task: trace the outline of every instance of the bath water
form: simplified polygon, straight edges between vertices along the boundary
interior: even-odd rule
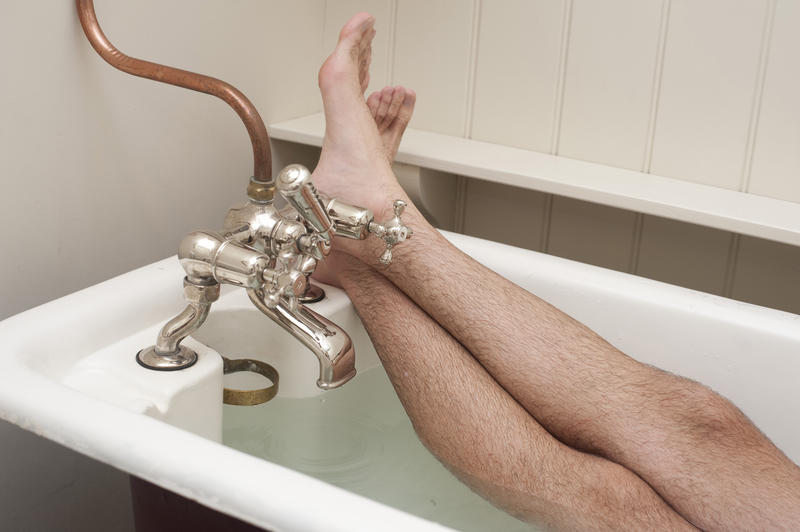
[[[279,395],[270,402],[254,407],[224,406],[223,442],[233,448],[287,467],[377,501],[456,529],[467,531],[514,531],[531,530],[530,526],[494,507],[455,478],[419,441],[383,368],[376,367],[359,375],[342,388],[307,398],[283,398]]]

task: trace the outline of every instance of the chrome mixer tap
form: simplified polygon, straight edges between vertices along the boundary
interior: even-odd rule
[[[320,368],[318,387],[325,389],[337,387],[355,375],[354,353],[350,337],[339,327],[303,304],[310,278],[319,262],[329,254],[335,236],[364,240],[370,233],[385,241],[386,249],[379,260],[386,265],[392,261],[392,249],[414,233],[402,223],[401,216],[405,203],[400,200],[394,201],[394,217],[382,223],[377,223],[369,210],[348,204],[338,199],[323,199],[316,190],[309,171],[303,165],[293,164],[283,169],[275,180],[277,190],[289,204],[279,212],[271,200],[260,199],[256,191],[248,201],[229,210],[220,232],[197,231],[185,236],[179,247],[178,258],[185,271],[184,289],[188,307],[163,327],[155,344],[137,353],[137,361],[148,369],[175,370],[191,366],[197,359],[196,353],[181,344],[182,340],[202,325],[213,302],[219,298],[219,284],[228,284],[244,288],[253,304],[262,312],[296,337],[318,357]]]

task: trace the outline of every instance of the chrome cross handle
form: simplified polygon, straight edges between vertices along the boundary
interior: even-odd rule
[[[368,231],[385,241],[386,247],[379,260],[382,264],[387,265],[392,262],[392,249],[413,235],[413,230],[402,223],[401,216],[407,205],[405,201],[397,199],[393,202],[394,216],[382,224],[371,220],[368,226]]]
[[[349,204],[334,198],[325,200],[327,212],[334,225],[336,235],[352,239],[363,240],[371,233],[384,241],[386,248],[379,260],[383,264],[390,264],[392,260],[392,248],[406,240],[413,234],[413,230],[402,223],[401,216],[406,206],[406,202],[398,199],[393,202],[394,216],[383,223],[375,222],[373,214],[370,210]]]

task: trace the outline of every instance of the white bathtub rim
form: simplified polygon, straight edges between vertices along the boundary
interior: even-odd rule
[[[440,232],[457,247],[480,262],[496,265],[498,273],[511,269],[522,276],[545,277],[578,287],[585,286],[616,297],[622,292],[629,299],[652,302],[655,295],[660,305],[684,310],[683,303],[692,302],[692,312],[731,322],[742,328],[765,330],[773,334],[800,340],[800,315],[736,300],[627,273],[587,264],[535,251],[447,231]],[[539,269],[527,272],[513,267],[512,255],[522,255],[536,262]],[[477,245],[486,249],[479,252],[474,252]],[[488,257],[490,250],[494,254]]]
[[[93,399],[12,362],[0,378],[0,417],[27,430],[210,507],[258,526],[277,531],[327,531],[420,530],[445,531],[451,529],[353,493],[276,464],[254,457],[151,418]],[[135,446],[126,445],[128,434],[147,434],[148,438],[139,438]],[[207,467],[197,467],[197,456],[214,459]],[[206,486],[207,490],[195,490],[194,485]],[[227,472],[221,475],[216,471],[222,466]],[[48,396],[45,402],[30,399]],[[176,454],[173,449],[192,450]],[[198,483],[198,475],[207,477]]]

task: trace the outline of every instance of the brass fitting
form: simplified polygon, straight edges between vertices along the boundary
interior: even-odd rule
[[[184,295],[186,300],[190,303],[201,305],[209,305],[219,299],[220,291],[220,286],[217,282],[207,285],[202,285],[196,284],[185,277],[183,282],[184,286]]]
[[[254,201],[263,203],[272,202],[274,197],[275,185],[271,182],[264,182],[258,181],[254,178],[251,178],[247,188],[247,196]]]

